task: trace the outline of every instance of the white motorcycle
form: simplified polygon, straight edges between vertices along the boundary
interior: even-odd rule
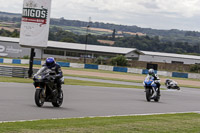
[[[178,82],[174,82],[176,81],[170,79],[166,79],[165,84],[168,89],[175,89],[180,90],[180,88],[177,83]]]

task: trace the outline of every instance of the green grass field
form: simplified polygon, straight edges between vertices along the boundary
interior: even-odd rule
[[[59,119],[57,120],[40,120],[36,121],[18,122],[0,123],[0,132],[3,133],[200,133],[200,114],[192,113],[188,113],[186,114],[170,114],[158,115],[136,116],[128,116],[106,117],[84,118]]]

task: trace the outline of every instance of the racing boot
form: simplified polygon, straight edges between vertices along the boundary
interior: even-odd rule
[[[61,85],[59,83],[57,90],[58,88],[58,97],[61,98],[62,98],[62,96]]]
[[[159,96],[161,96],[160,91],[160,87],[158,87],[157,94]]]

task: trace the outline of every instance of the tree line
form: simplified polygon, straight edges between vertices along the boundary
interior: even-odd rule
[[[81,27],[85,27],[89,25],[92,27],[97,28],[109,29],[111,30],[115,29],[116,31],[133,32],[140,32],[144,34],[146,34],[150,36],[163,36],[172,37],[170,36],[182,37],[187,36],[200,37],[200,32],[194,31],[185,31],[176,29],[166,30],[160,30],[149,28],[142,28],[135,25],[130,26],[128,25],[123,25],[107,23],[99,22],[87,22],[76,20],[68,20],[62,17],[62,18],[57,19],[53,18],[52,17],[50,23],[51,25],[62,26],[68,26]],[[4,12],[0,12],[0,21],[9,22],[21,22],[21,14],[10,13]]]
[[[137,36],[123,37],[119,38],[115,38],[115,42],[113,46],[117,47],[134,48],[145,51],[164,52],[170,53],[187,54],[200,54],[200,43],[198,43],[194,45],[192,45],[187,42],[183,42],[179,41],[175,42],[161,42],[158,36],[151,37],[146,35],[147,36],[141,36],[135,35]],[[99,40],[111,40],[114,38],[107,36],[96,36],[89,34],[87,36],[87,43],[86,40],[86,35],[78,35],[71,32],[65,31],[61,28],[55,27],[51,27],[53,28],[50,28],[49,36],[49,40],[56,41],[85,44],[98,45],[102,45],[109,46],[109,44],[103,44],[98,41]],[[15,30],[13,32],[2,29],[0,31],[0,36],[15,37],[19,37],[19,31]]]
[[[0,36],[11,37],[17,37],[18,38],[20,33],[19,32],[16,28],[14,31],[10,31],[3,29],[1,29],[0,32]]]

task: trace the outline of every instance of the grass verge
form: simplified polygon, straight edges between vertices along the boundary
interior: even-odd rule
[[[129,80],[116,78],[102,77],[94,76],[80,75],[67,74],[63,74],[66,76],[77,77],[83,78],[96,79],[110,80],[115,81],[119,81],[130,82],[139,83],[143,83],[143,81],[141,80]]]
[[[93,76],[79,75],[65,74],[65,76],[78,77],[82,78],[97,79],[109,80],[116,81],[132,82],[137,83],[141,83],[144,81],[140,80],[127,80],[123,79],[111,78],[103,77]],[[188,85],[178,85],[181,87],[193,88],[197,88],[200,89],[200,87],[196,86]],[[163,83],[161,83],[161,85],[166,85]],[[165,89],[163,88],[162,88],[160,89]]]
[[[131,88],[144,89],[144,87],[142,86],[128,85],[118,84],[106,83],[98,82],[88,81],[78,80],[70,79],[66,79],[65,82],[65,84],[70,85],[74,85],[89,86],[93,86],[106,87],[110,87],[125,88]]]
[[[31,79],[18,78],[12,77],[4,77],[0,76],[0,82],[8,82],[21,83],[33,83],[33,80]]]
[[[77,80],[71,79],[65,79],[65,85],[73,85],[88,86],[93,86],[106,87],[110,87],[125,88],[132,88],[143,89],[143,87],[142,86],[126,85],[117,84],[105,83],[98,82],[88,81]],[[0,82],[8,82],[23,83],[33,83],[33,80],[31,79],[18,78],[12,77],[0,77]]]
[[[80,118],[65,119],[51,120],[44,120],[34,121],[22,122],[18,122],[0,123],[0,133],[13,133],[17,132],[24,133],[58,133],[62,132],[62,133],[66,132],[73,133],[156,133],[198,133],[200,130],[200,114],[192,113],[188,113],[186,114],[170,114],[158,115],[136,116],[124,116],[110,117]]]

